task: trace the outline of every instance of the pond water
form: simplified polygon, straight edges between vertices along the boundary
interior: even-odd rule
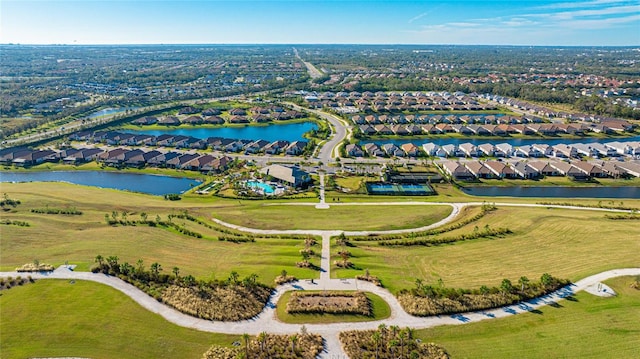
[[[489,186],[485,187],[467,187],[462,189],[464,193],[475,196],[512,197],[538,197],[561,198],[640,198],[640,187],[546,187],[542,186],[536,187],[508,187]]]
[[[305,140],[302,134],[317,128],[316,122],[306,122],[279,124],[270,124],[263,126],[222,127],[212,128],[176,128],[156,130],[128,130],[124,132],[147,134],[157,136],[165,134],[190,136],[196,138],[205,139],[211,137],[217,137],[233,139],[252,140],[257,140],[261,139],[271,142],[279,140],[285,140],[291,142]]]
[[[134,110],[138,108],[132,107],[128,107],[126,108],[109,108],[103,109],[93,113],[88,116],[87,117],[91,119],[103,116],[115,114],[125,112],[128,110]]]
[[[200,182],[190,179],[156,175],[113,172],[103,171],[52,171],[50,172],[0,172],[0,182],[65,182],[82,185],[122,190],[157,195],[163,195],[173,193],[182,193],[187,190],[200,184]]]
[[[380,145],[391,143],[400,146],[407,143],[412,143],[419,146],[426,143],[433,143],[441,146],[451,144],[459,145],[463,143],[470,143],[477,145],[487,143],[495,145],[502,143],[507,143],[513,146],[519,146],[537,144],[545,144],[549,145],[579,143],[594,143],[619,142],[640,141],[640,136],[632,136],[634,137],[616,138],[596,138],[590,137],[574,139],[560,138],[555,138],[551,139],[547,138],[527,139],[504,138],[500,139],[484,138],[480,139],[476,138],[433,138],[409,139],[368,140],[362,140],[360,144],[373,143]]]

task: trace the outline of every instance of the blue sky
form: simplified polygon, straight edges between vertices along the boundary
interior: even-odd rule
[[[191,44],[262,43],[402,44],[481,44],[516,45],[640,45],[640,0],[506,1],[487,0],[461,1],[330,0],[320,1],[307,0],[285,1],[270,0],[250,1],[239,0],[181,1],[136,0],[122,1],[77,0],[73,1],[45,0],[0,0],[0,43],[45,44]]]

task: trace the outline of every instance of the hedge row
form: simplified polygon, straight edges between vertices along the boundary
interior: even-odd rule
[[[375,235],[351,237],[349,238],[355,241],[382,241],[406,238],[411,238],[422,237],[441,234],[459,229],[467,225],[479,220],[489,213],[496,210],[496,206],[483,205],[481,212],[472,217],[466,219],[455,223],[448,226],[425,231],[406,233],[402,234],[379,236]]]
[[[499,228],[495,229],[487,228],[486,229],[468,234],[462,234],[454,237],[434,238],[429,238],[413,240],[407,240],[385,241],[377,243],[381,246],[413,246],[417,245],[426,246],[435,246],[445,244],[453,243],[461,241],[472,240],[483,238],[503,236],[514,233],[508,228]]]

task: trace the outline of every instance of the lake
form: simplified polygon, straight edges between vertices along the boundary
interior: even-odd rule
[[[560,198],[640,198],[640,187],[546,187],[542,186],[536,187],[512,187],[485,186],[481,187],[466,187],[461,190],[466,194],[475,196],[500,197],[537,197]]]
[[[495,145],[502,143],[507,143],[513,146],[519,146],[537,144],[555,145],[560,144],[585,143],[592,143],[621,142],[640,141],[640,136],[632,136],[634,137],[614,138],[596,138],[590,137],[574,139],[560,138],[555,138],[551,139],[547,138],[525,139],[505,138],[501,139],[481,138],[483,139],[473,138],[433,138],[409,139],[368,140],[361,140],[361,144],[372,143],[379,145],[390,143],[400,146],[407,143],[412,143],[418,146],[427,143],[433,143],[441,146],[451,144],[459,145],[463,143],[470,143],[477,145],[487,143]]]
[[[163,195],[173,193],[182,193],[200,184],[200,182],[190,179],[165,176],[102,171],[52,171],[50,172],[0,172],[0,182],[65,182],[82,185],[104,188],[108,188],[149,194],[154,195]]]
[[[136,107],[128,107],[126,108],[108,108],[100,110],[89,115],[87,118],[91,119],[104,116],[109,115],[126,112],[128,110],[134,110],[138,108]]]
[[[305,122],[280,124],[271,124],[264,126],[221,127],[213,128],[172,128],[157,130],[127,130],[123,132],[147,134],[157,136],[165,134],[189,136],[202,139],[213,137],[248,140],[257,140],[261,139],[271,142],[279,140],[285,140],[291,142],[305,140],[302,134],[317,128],[315,122],[309,121]]]

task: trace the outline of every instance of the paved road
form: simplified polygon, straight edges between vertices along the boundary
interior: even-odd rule
[[[306,61],[301,58],[296,48],[293,48],[294,53],[297,58],[306,66],[309,76],[313,79],[319,78],[323,76],[324,74],[319,70],[311,63]]]
[[[327,120],[332,126],[332,132],[331,137],[327,142],[323,143],[316,156],[325,166],[339,157],[339,149],[341,142],[352,137],[352,128],[347,123],[347,122],[334,115],[318,110],[304,108],[292,103],[286,103],[286,104],[299,111],[309,112],[314,114],[323,119]]]

